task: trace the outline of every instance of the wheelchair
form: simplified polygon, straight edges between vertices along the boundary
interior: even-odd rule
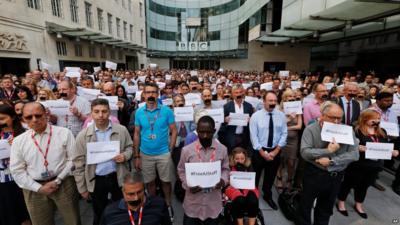
[[[233,218],[231,211],[232,207],[232,202],[228,197],[223,194],[223,200],[222,198],[223,206],[223,211],[221,212],[220,219],[220,224],[223,225],[236,225],[236,220],[237,219]],[[258,209],[258,212],[256,217],[256,221],[255,225],[265,225],[264,217],[261,209]],[[247,216],[245,213],[244,217],[245,221]]]

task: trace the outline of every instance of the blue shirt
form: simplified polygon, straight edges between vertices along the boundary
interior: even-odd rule
[[[141,131],[140,134],[140,146],[139,148],[141,152],[147,155],[159,155],[164,154],[169,152],[169,125],[174,124],[175,122],[175,118],[173,112],[169,107],[157,104],[157,108],[151,111],[147,109],[146,105],[138,109],[135,114],[135,126],[140,127]],[[151,129],[151,123],[154,123],[152,131]],[[154,139],[150,138],[153,137]]]
[[[107,175],[111,173],[116,172],[116,164],[114,160],[110,160],[105,162],[97,164],[95,172],[96,175],[103,176]],[[110,141],[110,138],[112,131],[111,121],[109,121],[109,124],[106,130],[104,131],[99,130],[94,124],[95,128],[96,138],[98,142],[103,142]]]
[[[250,126],[250,136],[252,144],[254,149],[257,150],[261,149],[262,147],[266,148],[268,145],[269,123],[270,119],[269,112],[263,109],[254,113],[250,119],[249,128]],[[272,148],[274,148],[278,145],[283,148],[286,144],[287,135],[288,131],[287,130],[287,126],[286,117],[284,113],[275,109],[272,111],[273,125],[274,130],[273,135],[273,139]]]

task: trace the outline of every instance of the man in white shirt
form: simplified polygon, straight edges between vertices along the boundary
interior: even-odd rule
[[[67,81],[62,81],[58,86],[59,95],[62,99],[70,102],[70,114],[63,116],[57,116],[57,126],[65,127],[72,131],[73,135],[76,136],[82,128],[83,124],[90,112],[90,103],[85,99],[81,97],[76,95],[75,88],[71,82]]]
[[[15,181],[23,190],[25,200],[33,225],[54,225],[55,212],[57,208],[62,217],[65,225],[81,225],[79,210],[79,197],[74,179],[70,176],[73,166],[72,159],[75,143],[74,137],[70,130],[62,127],[49,125],[45,109],[40,103],[32,102],[25,105],[23,109],[23,117],[31,129],[15,138],[13,142],[10,159],[10,169]]]

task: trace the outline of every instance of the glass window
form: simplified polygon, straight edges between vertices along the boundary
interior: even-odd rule
[[[151,28],[150,29],[150,37],[155,38],[153,39],[167,40],[172,41],[176,41],[176,34],[175,32],[163,31]],[[143,40],[141,42],[143,45]],[[141,31],[143,31],[142,29]],[[143,36],[142,34],[141,36]]]
[[[129,12],[132,12],[132,0],[128,0],[128,8]]]
[[[92,21],[92,5],[90,3],[86,2],[85,3],[85,9],[86,19],[86,23],[87,27],[91,27],[93,26]]]
[[[130,25],[130,41],[133,41],[133,25]]]
[[[78,22],[78,9],[77,0],[70,0],[70,6],[71,16],[71,20],[76,23]]]
[[[56,43],[57,51],[58,55],[61,55],[66,56],[67,55],[67,51],[66,44],[65,42],[57,41]]]
[[[109,34],[112,34],[112,15],[108,13],[107,15],[108,21],[108,28]]]
[[[98,27],[99,31],[103,31],[104,22],[103,15],[103,10],[99,8],[97,9],[98,23]]]
[[[110,57],[111,59],[115,59],[115,51],[114,50],[110,50]]]
[[[96,57],[96,47],[92,46],[89,46],[89,57],[94,58]]]
[[[78,44],[76,44],[74,45],[75,49],[75,56],[79,57],[83,56],[82,49],[82,45]]]
[[[144,31],[145,30],[141,29],[141,44],[145,43],[144,42]]]
[[[100,51],[100,57],[102,58],[106,58],[106,49],[105,48],[101,48]]]
[[[117,35],[119,38],[120,36],[120,27],[121,29],[120,25],[121,27],[120,23],[120,19],[118,18],[116,18],[116,23],[117,31],[116,29]]]
[[[62,13],[61,4],[60,0],[51,0],[52,10],[52,12],[53,16],[62,17]]]
[[[127,23],[125,20],[123,23],[123,34],[125,41],[127,38]]]
[[[40,8],[40,0],[27,0],[28,7],[34,9],[39,10]]]
[[[143,15],[142,13],[143,9],[143,4],[141,1],[139,4],[139,13],[141,18]]]

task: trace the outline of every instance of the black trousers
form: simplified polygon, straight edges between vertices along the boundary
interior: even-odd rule
[[[184,225],[218,225],[219,223],[219,219],[217,218],[213,219],[209,218],[204,221],[203,221],[198,218],[194,218],[190,217],[185,214],[184,213],[183,224]]]
[[[395,178],[392,184],[393,187],[396,188],[400,187],[400,167],[399,165],[396,171]]]
[[[94,218],[93,225],[100,225],[100,220],[104,210],[109,203],[108,196],[110,192],[112,201],[118,201],[123,197],[121,189],[118,185],[117,174],[112,172],[111,174],[104,176],[95,176],[95,187],[93,193],[91,193],[92,202],[94,214]]]
[[[360,203],[364,202],[367,193],[367,189],[373,184],[381,168],[369,167],[359,167],[349,166],[346,170],[342,184],[338,196],[338,200],[345,201],[351,189],[354,188],[354,200]]]
[[[267,161],[263,158],[261,156],[258,151],[254,151],[252,158],[252,162],[254,169],[256,173],[256,186],[258,187],[262,171],[264,168],[264,178],[262,186],[262,190],[264,194],[267,198],[272,198],[272,187],[281,161],[280,158],[280,153],[271,161]]]
[[[236,198],[232,201],[232,205],[231,212],[233,217],[237,219],[240,218],[244,218],[246,212],[248,217],[253,218],[257,216],[259,206],[259,202],[257,197],[254,192],[251,191],[250,190],[246,196],[240,196]]]
[[[314,225],[328,225],[330,217],[333,213],[333,209],[336,199],[343,178],[344,172],[334,173],[330,173],[319,168],[307,162],[304,173],[303,182],[303,194],[300,205],[299,209],[302,220],[299,224],[304,225],[311,225],[311,215],[312,209],[315,199],[317,200],[316,205],[314,209]]]

